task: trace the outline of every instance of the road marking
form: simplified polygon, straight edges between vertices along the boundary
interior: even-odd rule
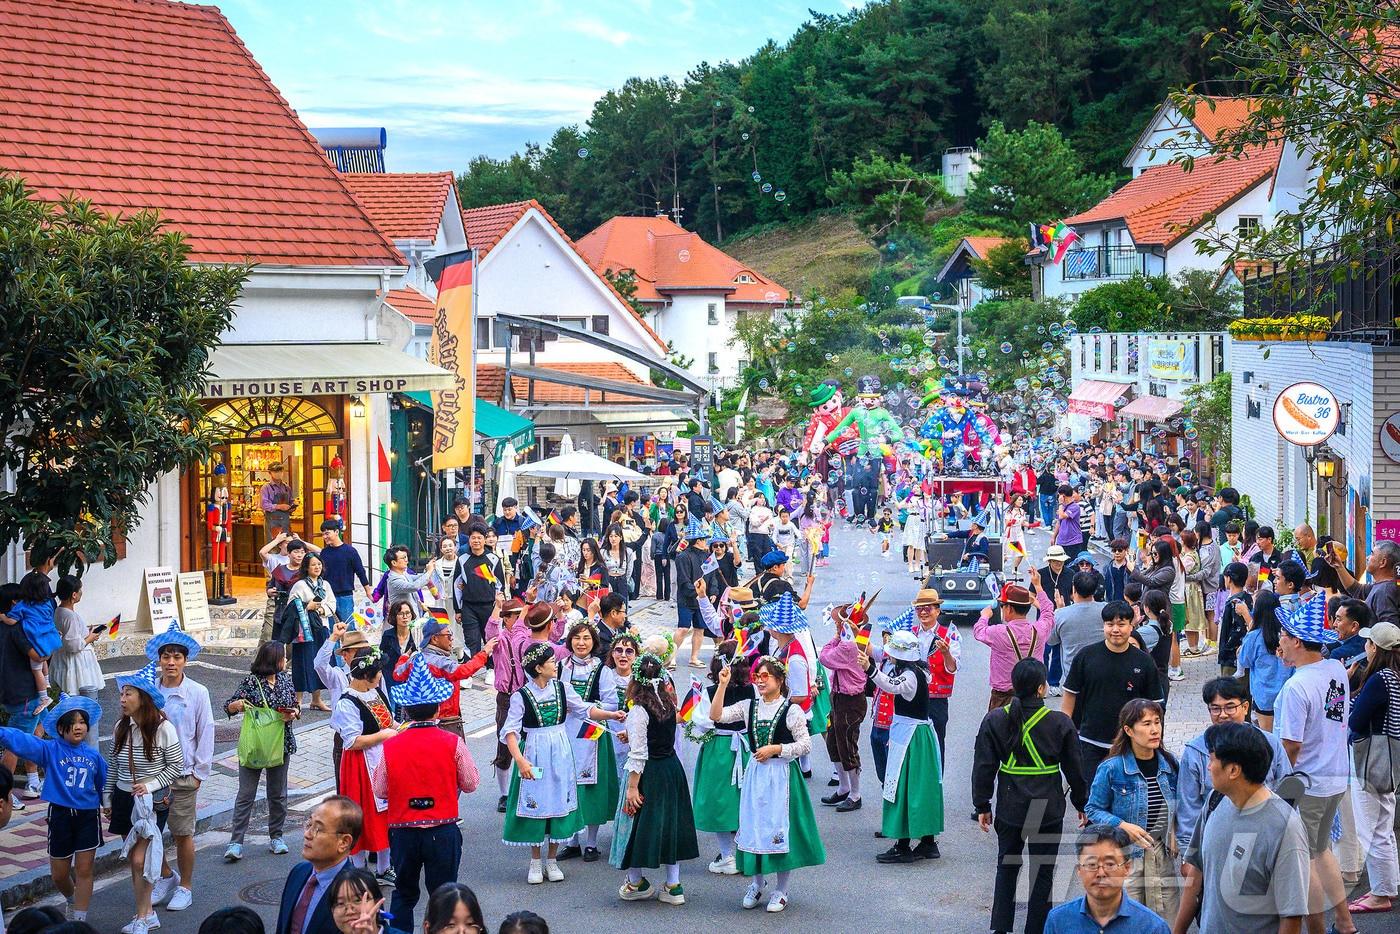
[[[483,737],[495,732],[494,722],[492,724],[475,732],[469,734],[468,738],[474,739]]]

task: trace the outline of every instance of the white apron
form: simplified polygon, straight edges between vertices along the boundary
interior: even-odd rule
[[[567,726],[563,723],[552,726],[528,729],[523,756],[533,765],[537,777],[531,781],[521,778],[516,813],[521,818],[541,819],[564,817],[577,809],[577,792],[572,749],[566,732]]]
[[[735,842],[739,849],[755,855],[784,854],[789,851],[789,786],[790,760],[775,756],[764,763],[752,758],[743,775],[741,790],[738,829]]]
[[[574,761],[576,785],[593,785],[597,783],[598,777],[597,773],[598,745],[602,738],[596,741],[580,738],[578,735],[585,718],[570,712],[565,721]],[[564,681],[565,690],[577,692],[572,681],[574,669],[571,663],[568,670],[568,680]]]
[[[883,799],[892,803],[896,802],[901,773],[910,742],[917,727],[929,721],[919,720],[895,714],[889,732],[888,753],[883,790]]]

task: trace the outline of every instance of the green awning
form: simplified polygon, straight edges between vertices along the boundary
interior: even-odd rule
[[[509,441],[518,452],[533,445],[535,438],[533,422],[485,400],[477,399],[475,405],[475,432],[479,440]],[[432,409],[432,393],[415,391],[402,393],[426,408]]]

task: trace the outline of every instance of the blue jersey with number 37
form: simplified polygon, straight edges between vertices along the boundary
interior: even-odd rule
[[[46,775],[41,799],[53,804],[78,810],[97,810],[101,804],[101,791],[105,784],[108,765],[94,748],[81,744],[75,745],[61,739],[41,739],[7,727],[0,727],[0,746],[13,752],[23,759],[42,764]]]

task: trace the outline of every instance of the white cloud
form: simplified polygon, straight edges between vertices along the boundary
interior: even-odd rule
[[[615,29],[600,21],[591,19],[576,19],[571,24],[572,29],[585,36],[600,40],[619,47],[634,39],[634,36],[622,30]]]

